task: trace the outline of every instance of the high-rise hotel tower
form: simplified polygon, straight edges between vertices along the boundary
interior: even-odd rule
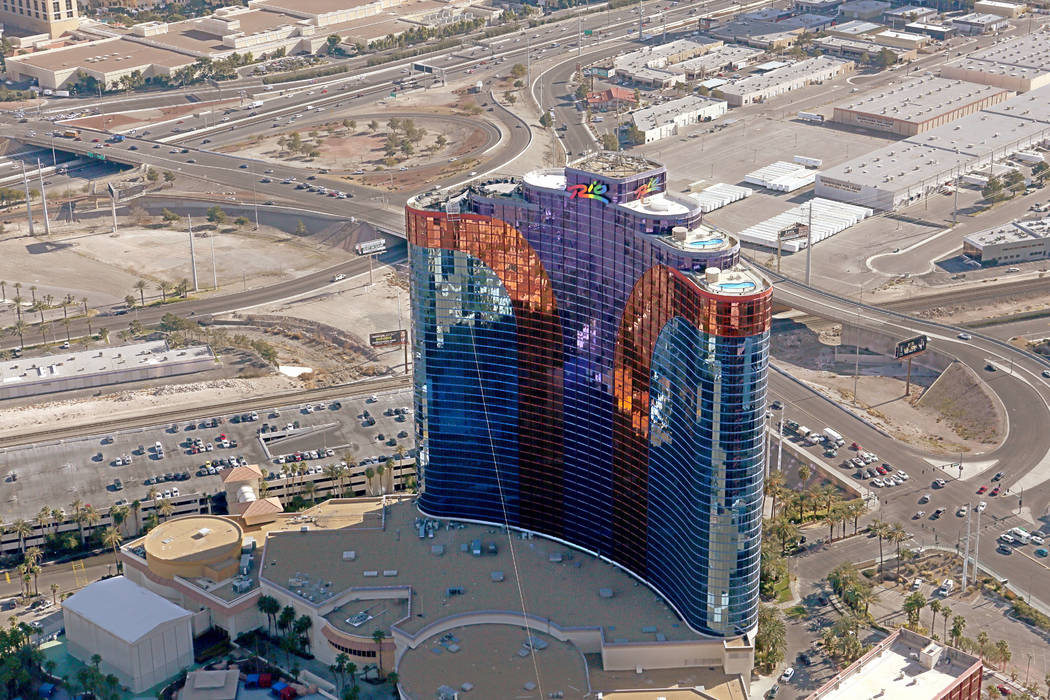
[[[538,533],[595,553],[630,571],[663,596],[695,631],[720,638],[752,633],[757,623],[764,458],[763,438],[772,289],[763,277],[740,263],[738,241],[706,224],[695,201],[666,192],[666,169],[650,160],[604,152],[560,169],[534,171],[519,179],[480,182],[451,197],[416,197],[407,207],[407,235],[410,247],[416,422],[422,490],[420,510],[434,517],[486,522]]]

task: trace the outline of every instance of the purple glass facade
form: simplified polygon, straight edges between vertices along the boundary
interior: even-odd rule
[[[417,427],[422,485],[421,510],[435,516],[503,523],[557,537],[611,559],[656,587],[696,631],[725,637],[751,630],[756,620],[762,481],[761,438],[771,291],[763,280],[729,282],[703,276],[708,268],[734,269],[740,246],[726,236],[676,237],[672,233],[699,229],[702,215],[694,202],[665,194],[666,171],[655,164],[606,154],[577,168],[531,173],[519,185],[481,186],[437,207],[409,205],[406,226],[411,250]]]

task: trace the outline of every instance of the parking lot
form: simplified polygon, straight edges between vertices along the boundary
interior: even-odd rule
[[[278,478],[287,463],[301,461],[319,470],[322,465],[351,457],[359,463],[380,462],[400,449],[410,453],[414,446],[410,390],[399,390],[371,396],[360,396],[318,404],[281,406],[265,411],[237,415],[205,416],[195,420],[0,450],[3,478],[0,485],[5,519],[33,518],[42,506],[67,508],[77,498],[102,510],[120,501],[145,500],[152,487],[163,497],[218,493],[223,489],[217,471],[232,464],[258,464],[267,478]]]

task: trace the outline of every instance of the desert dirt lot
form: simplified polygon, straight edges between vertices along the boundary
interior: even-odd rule
[[[356,122],[353,129],[339,120],[321,124],[308,124],[296,129],[272,130],[261,133],[248,141],[223,147],[219,150],[273,163],[299,163],[315,168],[327,168],[337,172],[383,166],[384,145],[391,130],[388,125],[389,121],[380,115],[365,115],[346,119]],[[399,162],[403,167],[417,167],[439,162],[468,153],[485,143],[485,133],[481,128],[466,122],[450,122],[417,118],[412,120],[413,127],[423,132],[419,141],[413,141],[413,155]],[[302,146],[296,150],[293,144],[294,134],[298,135]],[[312,159],[304,154],[316,149],[321,153]],[[398,135],[404,137],[404,130],[399,130]],[[374,132],[368,125],[374,121]]]
[[[184,278],[192,280],[188,233],[184,220],[171,227],[157,225],[156,220],[139,214],[124,218],[115,237],[104,220],[54,226],[51,239],[15,235],[0,239],[0,279],[7,280],[6,298],[14,298],[13,282],[23,284],[22,297],[29,298],[28,289],[35,284],[38,295],[50,294],[59,299],[71,293],[77,301],[86,296],[94,308],[120,303],[124,296],[135,292],[133,286],[139,278],[148,281],[147,300],[161,297],[156,287],[162,280],[173,284]],[[248,226],[225,225],[218,228],[203,221],[195,221],[195,252],[200,290],[210,289],[215,276],[222,292],[268,284],[336,264],[353,254],[264,226],[257,233]],[[14,312],[9,302],[0,311],[0,323],[11,325]],[[214,243],[215,273],[213,277],[212,248]]]

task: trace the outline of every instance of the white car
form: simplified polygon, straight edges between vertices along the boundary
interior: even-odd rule
[[[964,332],[960,332],[957,336],[959,339],[964,340],[971,340],[972,336],[969,334]]]
[[[920,576],[913,581],[912,588],[913,591],[918,591],[921,587],[923,583],[923,580]]]
[[[902,470],[898,470],[896,473],[897,478],[906,481],[910,478],[908,474]]]
[[[876,487],[883,487],[884,483],[881,478],[876,478],[872,480],[871,484]]]
[[[1045,540],[1042,536],[1033,534],[1029,536],[1030,542],[1037,545],[1045,545]]]
[[[793,667],[787,667],[780,677],[781,682],[786,682],[790,681],[794,674],[794,670]]]
[[[969,504],[964,504],[958,508],[956,515],[959,517],[965,516],[968,512],[969,508]]]
[[[999,540],[1004,543],[1009,544],[1016,544],[1017,540],[1013,536],[1008,533],[1004,533],[999,536]]]
[[[976,507],[975,511],[979,512],[983,512],[986,508],[988,504],[984,501],[980,501]]]
[[[920,497],[919,502],[921,504],[928,503],[930,500],[930,495],[925,493]]]

